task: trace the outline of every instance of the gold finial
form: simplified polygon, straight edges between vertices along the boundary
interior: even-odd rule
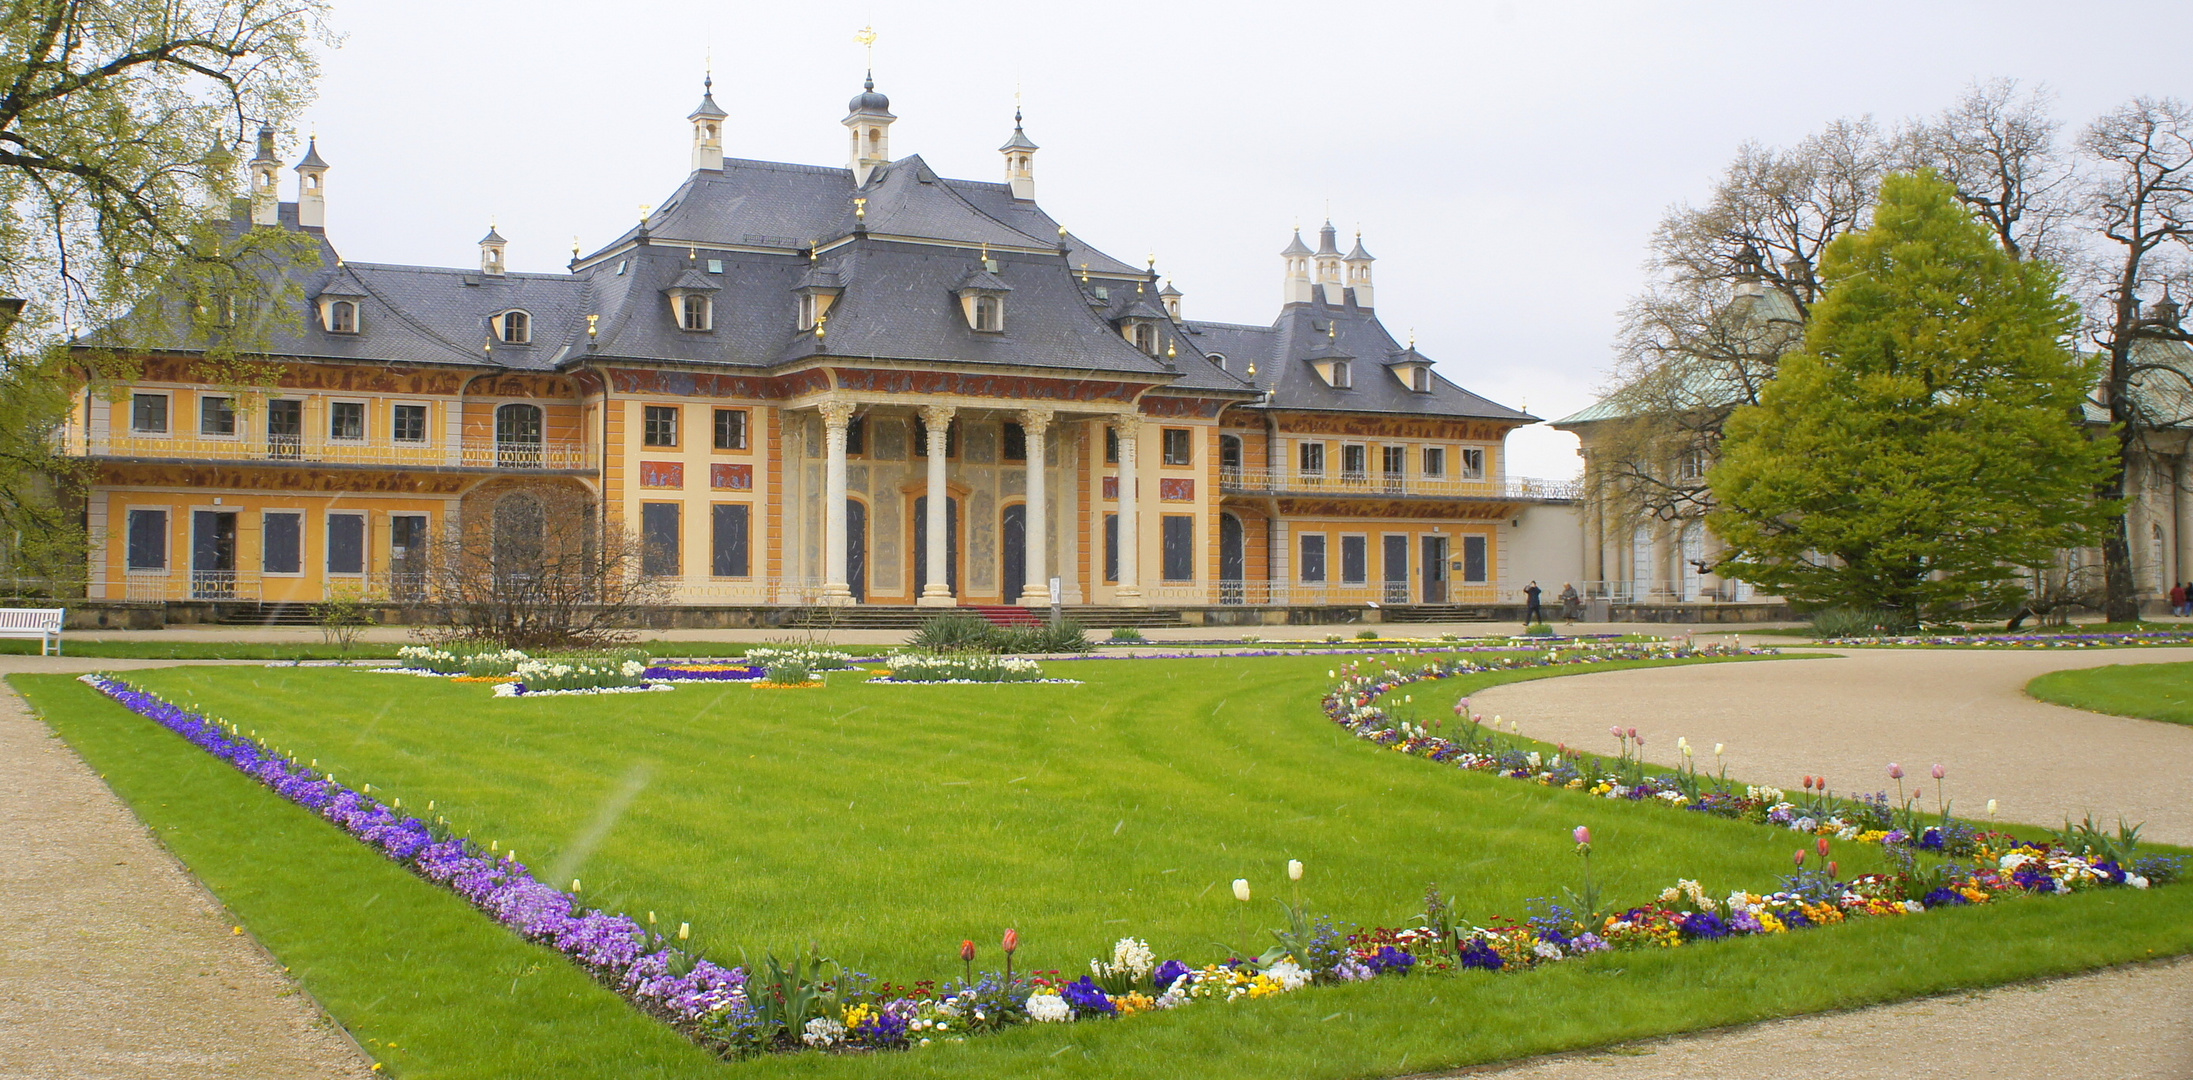
[[[649,204],[641,204],[639,207],[639,216],[640,220],[643,225],[651,214],[653,207]]]
[[[826,338],[826,331],[827,315],[818,315],[814,330],[814,335],[818,340]]]
[[[1413,351],[1416,346],[1416,330],[1412,327],[1409,332],[1408,343],[1408,348]]]
[[[1246,375],[1252,379],[1256,376],[1256,366],[1252,359],[1248,364],[1246,368]]]
[[[1062,242],[1067,236],[1067,229],[1064,225],[1060,225],[1058,229],[1058,234]]]
[[[581,254],[581,241],[579,236],[574,234],[572,250],[574,260],[578,259]]]
[[[586,316],[587,326],[587,333],[590,338],[598,336],[598,328],[597,324],[600,317],[598,314],[589,314]]]
[[[1177,350],[1172,339],[1168,338],[1166,355],[1169,360],[1177,358]]]
[[[696,261],[697,253],[697,246],[689,246],[688,258],[690,264]]]
[[[1328,323],[1328,342],[1336,340],[1337,334],[1337,321]]]
[[[865,207],[867,200],[865,197],[859,197],[854,200],[856,211],[856,219],[865,221]]]
[[[980,247],[980,258],[987,262],[990,256],[989,255],[986,241],[982,241]]]
[[[1088,263],[1084,262],[1080,264],[1080,273],[1081,281],[1084,286],[1088,285],[1089,281]]]
[[[1154,273],[1155,259],[1154,251],[1147,255],[1147,264],[1151,272]]]

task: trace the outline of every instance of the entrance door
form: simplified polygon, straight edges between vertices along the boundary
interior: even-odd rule
[[[1004,507],[1001,517],[1000,542],[1003,546],[1001,554],[1001,576],[1003,603],[1010,604],[1018,602],[1026,588],[1026,504],[1014,504]]]
[[[1245,532],[1241,521],[1233,514],[1222,514],[1220,519],[1219,540],[1219,557],[1220,603],[1225,604],[1242,604],[1245,600]]]
[[[401,601],[414,601],[424,597],[427,554],[427,516],[399,514],[390,517],[391,546],[390,551],[390,589],[392,598]]]
[[[915,593],[917,597],[925,590],[927,582],[927,497],[916,497],[913,517]],[[959,555],[958,500],[946,498],[946,547],[945,558],[948,590],[956,597],[959,593]]]
[[[1422,537],[1423,602],[1429,604],[1442,604],[1448,602],[1449,592],[1448,537],[1435,535]]]
[[[193,513],[192,594],[195,599],[232,599],[236,594],[236,550],[237,516],[235,512],[201,511]]]
[[[855,603],[864,603],[866,592],[867,517],[865,504],[848,497],[846,506],[847,584]]]

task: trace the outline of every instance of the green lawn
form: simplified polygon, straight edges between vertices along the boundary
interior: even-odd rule
[[[355,784],[447,813],[460,830],[513,848],[546,879],[583,878],[591,903],[693,925],[699,949],[728,962],[815,944],[852,967],[898,982],[953,976],[961,937],[992,945],[1006,925],[1021,930],[1023,968],[1077,970],[1121,935],[1145,936],[1160,953],[1203,962],[1273,924],[1285,859],[1309,864],[1305,893],[1320,910],[1365,926],[1410,919],[1429,880],[1458,893],[1467,916],[1522,915],[1525,902],[1577,883],[1567,830],[1591,825],[1603,889],[1640,902],[1681,876],[1715,890],[1771,887],[1795,846],[1781,831],[1542,789],[1404,758],[1350,737],[1316,710],[1330,659],[1058,662],[1087,686],[883,687],[840,676],[823,692],[687,686],[670,694],[493,701],[482,686],[328,669],[192,668],[130,673],[142,685],[236,722]],[[899,1055],[714,1062],[570,969],[149,724],[61,676],[16,677],[56,726],[325,1005],[402,1076],[1088,1076],[1349,1077],[1447,1067],[2193,951],[2193,888],[2088,894],[1647,954],[1620,953],[1521,975],[1391,980],[1115,1023],[1032,1029]],[[1428,703],[1518,675],[1508,674],[1411,689]],[[1260,896],[1245,908],[1229,897],[1232,878],[1248,877]],[[1862,872],[1874,856],[1847,847],[1843,866]]]
[[[2044,701],[2102,713],[2183,724],[2193,724],[2193,663],[2118,665],[2055,672],[2033,679],[2025,688],[2028,695]]]
[[[64,639],[64,655],[81,657],[191,660],[218,659],[286,661],[349,659],[353,660],[394,659],[402,643],[358,643],[348,650],[317,642],[243,642],[215,640],[215,635],[179,630],[175,639]],[[665,641],[641,640],[630,645],[657,657],[737,657],[761,643],[704,641]],[[27,640],[0,640],[0,655],[37,655],[39,643]],[[837,645],[826,643],[821,646],[858,655],[882,652],[879,646]],[[204,639],[195,641],[182,635],[195,635]]]

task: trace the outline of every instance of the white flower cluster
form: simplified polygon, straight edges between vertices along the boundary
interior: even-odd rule
[[[828,1017],[817,1017],[810,1020],[802,1027],[801,1042],[812,1047],[828,1047],[843,1041],[845,1033],[844,1025],[838,1020]]]
[[[398,656],[405,668],[421,668],[433,671],[461,671],[463,666],[456,655],[448,651],[430,646],[410,645],[399,649]]]
[[[765,668],[784,663],[802,664],[814,671],[851,669],[854,665],[854,657],[845,652],[800,646],[760,646],[748,650],[743,658],[748,663]]]
[[[895,653],[885,658],[891,682],[1032,682],[1042,679],[1041,667],[1037,662],[1020,658],[985,655],[938,655],[918,653]]]
[[[1072,1018],[1072,1009],[1057,992],[1039,991],[1028,998],[1026,1005],[1027,1012],[1032,1021],[1045,1023],[1067,1022]]]
[[[588,689],[637,685],[648,666],[643,661],[626,658],[527,659],[517,664],[512,674],[530,691]]]
[[[1129,937],[1120,939],[1115,945],[1112,959],[1108,962],[1093,959],[1089,962],[1092,974],[1100,979],[1110,976],[1124,975],[1135,981],[1139,981],[1149,976],[1154,970],[1156,962],[1154,954],[1145,941]]]

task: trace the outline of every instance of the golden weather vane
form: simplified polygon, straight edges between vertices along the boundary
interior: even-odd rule
[[[854,35],[855,42],[862,45],[866,51],[867,66],[873,68],[873,47],[879,35],[871,25],[864,27]]]

